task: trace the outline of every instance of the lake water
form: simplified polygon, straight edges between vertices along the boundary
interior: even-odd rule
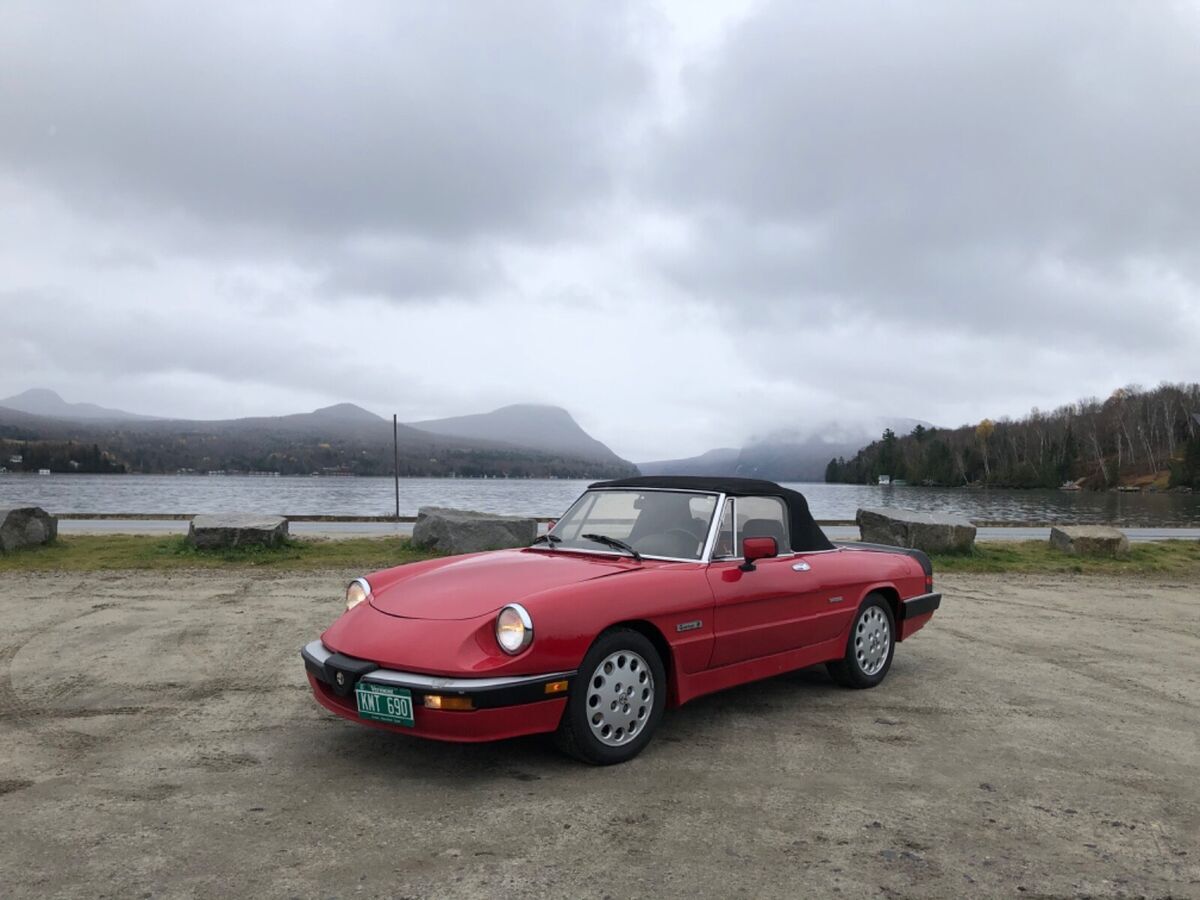
[[[393,481],[388,478],[263,478],[230,476],[46,475],[0,474],[0,506],[37,505],[55,513],[205,513],[239,511],[303,515],[390,515],[394,510]],[[1200,495],[957,489],[819,484],[790,485],[805,494],[817,520],[853,519],[859,506],[890,506],[925,511],[953,512],[979,521],[1024,522],[1110,523],[1128,526],[1200,527]],[[414,516],[421,505],[439,505],[502,513],[551,517],[561,514],[587,485],[586,480],[418,479],[400,481],[400,514]]]

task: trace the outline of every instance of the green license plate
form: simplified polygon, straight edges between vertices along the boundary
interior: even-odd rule
[[[360,681],[355,690],[358,714],[365,719],[410,727],[414,726],[413,708],[411,693],[408,689]]]

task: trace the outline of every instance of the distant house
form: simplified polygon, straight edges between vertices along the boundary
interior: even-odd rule
[[[19,465],[23,463],[23,455],[15,454],[9,457],[8,463],[15,465]]]
[[[880,475],[878,478],[878,485],[889,485],[892,483],[890,475]]]

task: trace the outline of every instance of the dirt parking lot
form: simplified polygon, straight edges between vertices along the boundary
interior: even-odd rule
[[[0,894],[11,897],[439,897],[452,896],[657,897],[931,896],[1200,897],[1200,590],[1196,585],[1073,578],[956,576],[939,580],[947,599],[930,627],[900,647],[885,685],[862,693],[835,688],[821,670],[806,671],[705,698],[668,714],[653,746],[629,765],[597,770],[566,760],[540,738],[483,746],[440,745],[361,728],[327,714],[310,699],[297,649],[336,615],[347,574],[282,575],[219,573],[0,576]]]

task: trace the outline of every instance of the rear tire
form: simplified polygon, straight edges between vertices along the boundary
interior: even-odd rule
[[[882,682],[890,669],[895,648],[895,621],[890,605],[884,597],[877,593],[871,593],[863,601],[855,617],[847,642],[844,659],[827,663],[826,667],[833,680],[844,687],[859,689],[872,688]]]
[[[665,707],[667,684],[664,666],[654,645],[642,633],[626,628],[617,628],[601,634],[589,650],[580,666],[555,738],[556,745],[565,753],[591,765],[612,765],[632,759],[648,745],[660,721]]]

